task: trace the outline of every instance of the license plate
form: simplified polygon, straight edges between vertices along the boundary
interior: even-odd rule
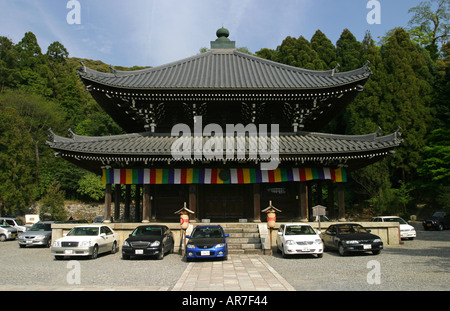
[[[310,250],[310,248],[306,247],[305,248],[304,247],[302,251],[305,252],[309,252]]]
[[[16,234],[12,234],[12,238],[16,238]]]
[[[65,250],[64,253],[68,255],[73,254],[73,250]]]
[[[370,245],[363,245],[363,248],[366,249],[370,249],[373,247]]]
[[[26,243],[29,244],[33,243],[33,241],[31,240],[27,240]]]
[[[428,227],[431,227],[431,224],[427,224]]]
[[[135,254],[142,254],[145,252],[142,250],[135,250]]]
[[[209,256],[210,255],[210,251],[202,251],[200,252],[201,256]]]

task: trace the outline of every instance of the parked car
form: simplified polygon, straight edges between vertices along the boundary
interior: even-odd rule
[[[424,220],[422,224],[425,230],[435,229],[441,231],[450,228],[450,212],[446,211],[436,211],[431,217]]]
[[[8,217],[0,217],[0,224],[9,225],[16,228],[18,231],[19,232],[24,232],[28,230],[31,226],[25,224],[20,218]]]
[[[400,217],[396,216],[379,216],[372,218],[371,222],[398,222],[400,227],[400,235],[402,239],[408,239],[413,240],[416,236],[416,231],[414,227],[409,224],[405,220]]]
[[[293,223],[289,224],[281,224],[277,234],[276,243],[277,247],[277,251],[282,253],[283,257],[287,257],[288,255],[303,254],[314,254],[320,259],[323,255],[323,243],[320,237],[310,224],[303,223]]]
[[[226,239],[229,235],[224,233],[223,228],[219,225],[199,225],[193,229],[192,234],[185,237],[189,240],[186,245],[186,260],[189,261],[193,259],[202,258],[221,258],[226,260],[228,255],[228,247]]]
[[[76,226],[71,230],[67,234],[65,237],[58,239],[53,243],[51,250],[56,260],[61,259],[65,256],[88,256],[92,259],[97,258],[98,254],[106,252],[115,253],[119,244],[119,234],[114,232],[109,226],[103,225],[85,225],[81,226]]]
[[[366,229],[359,224],[355,223],[342,223],[329,226],[326,231],[322,235],[322,239],[326,250],[330,249],[334,249],[338,250],[340,255],[343,256],[349,253],[362,252],[366,252],[370,251],[375,255],[379,254],[383,247],[383,243],[380,237],[369,232],[371,231]]]
[[[42,221],[44,222],[39,222],[33,225],[29,230],[18,235],[18,243],[21,248],[28,246],[43,246],[50,247],[52,240],[52,232],[51,225],[56,222],[50,221]]]
[[[157,259],[163,259],[165,253],[173,252],[174,246],[174,240],[172,231],[167,226],[161,225],[142,225],[134,229],[134,230],[124,242],[122,246],[122,259],[128,259],[132,256],[156,256]]]
[[[1,223],[0,224],[0,242],[3,242],[7,240],[15,240],[18,234],[18,230],[14,227]]]

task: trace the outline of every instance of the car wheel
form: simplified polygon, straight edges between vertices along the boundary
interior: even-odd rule
[[[161,249],[161,250],[157,256],[156,257],[157,260],[162,260],[164,257],[164,245]]]
[[[437,228],[439,231],[443,231],[444,230],[444,226],[441,224],[439,224]]]
[[[60,260],[64,259],[64,256],[55,255],[55,257],[54,255],[55,260]]]
[[[0,242],[4,242],[6,240],[6,236],[4,235],[0,235]]]
[[[323,257],[323,253],[321,254],[317,254],[317,258],[322,258]]]
[[[114,241],[112,246],[111,253],[111,254],[115,254],[117,250],[117,243],[118,242]]]
[[[284,250],[284,248],[282,244],[281,253],[283,258],[287,258],[287,256]]]
[[[341,242],[338,247],[339,254],[342,256],[345,256],[346,254],[346,252]]]
[[[122,259],[126,260],[130,259],[130,256],[125,254],[122,254]]]
[[[96,259],[98,256],[98,245],[95,245],[93,249],[92,256],[91,254],[90,259]]]
[[[52,240],[50,239],[49,239],[46,246],[48,248],[50,248],[52,244]]]

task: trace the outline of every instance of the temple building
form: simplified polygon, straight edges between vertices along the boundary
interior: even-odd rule
[[[313,71],[290,66],[260,58],[238,51],[225,28],[217,30],[217,39],[211,42],[211,49],[204,53],[157,67],[134,71],[117,71],[112,68],[111,73],[99,72],[83,66],[79,71],[79,76],[95,100],[127,134],[101,137],[78,136],[69,130],[69,137],[62,137],[52,133],[48,145],[55,150],[57,155],[79,166],[102,176],[105,186],[105,219],[119,219],[121,185],[126,185],[124,219],[131,221],[179,221],[175,213],[186,201],[196,220],[209,219],[213,221],[236,221],[240,219],[257,222],[261,221],[261,211],[270,201],[283,212],[278,215],[280,220],[306,220],[310,218],[312,204],[326,205],[330,215],[340,219],[345,218],[344,184],[351,172],[385,158],[401,143],[399,132],[380,137],[378,132],[354,136],[319,133],[323,128],[349,105],[362,90],[371,73],[368,65],[350,72],[339,72],[337,68],[327,71]],[[129,220],[131,200],[135,200],[135,218]],[[327,187],[328,199],[323,202],[322,187]],[[136,187],[136,197],[130,198],[131,187]]]

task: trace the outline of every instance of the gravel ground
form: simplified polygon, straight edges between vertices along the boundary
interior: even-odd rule
[[[342,257],[336,252],[326,252],[322,258],[296,256],[286,259],[275,253],[274,256],[263,256],[264,260],[271,266],[297,290],[389,290],[450,291],[450,230],[442,231],[424,231],[419,222],[415,224],[419,236],[414,241],[406,241],[401,245],[387,247],[377,256],[367,254]],[[188,264],[182,260],[180,255],[176,253],[167,255],[163,260],[148,259],[122,260],[119,253],[101,255],[95,260],[77,258],[80,268],[80,286],[93,288],[98,287],[127,287],[131,288],[146,287],[155,290],[171,290],[185,270]],[[69,260],[55,261],[48,248],[19,248],[17,241],[0,242],[0,287],[4,289],[9,287],[27,286],[32,288],[38,286],[69,287],[67,280],[74,268]],[[380,284],[369,284],[366,276],[373,276],[377,266],[367,266],[372,260],[379,268]]]
[[[324,253],[323,258],[296,256],[286,259],[275,253],[273,257],[265,256],[264,259],[297,290],[352,291],[358,290],[419,291],[450,291],[450,230],[440,231],[424,231],[420,223],[412,223],[417,232],[417,238],[413,240],[405,240],[403,244],[395,246],[387,246],[379,255],[365,254],[360,254],[341,257],[337,252],[331,251]],[[379,284],[375,283],[376,268],[379,268]]]

